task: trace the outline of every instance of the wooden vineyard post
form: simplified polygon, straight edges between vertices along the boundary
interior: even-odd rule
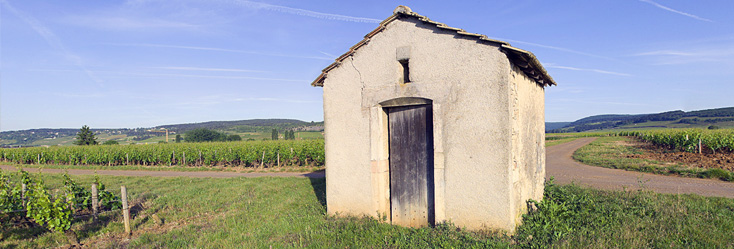
[[[91,187],[92,195],[92,208],[94,217],[96,218],[97,216],[99,204],[98,203],[98,194],[97,183],[93,183]]]
[[[185,152],[186,151],[182,152],[183,165],[185,166],[187,165]]]
[[[699,139],[698,144],[698,153],[701,154],[702,152],[702,143],[701,139]]]
[[[260,168],[261,167],[262,169],[264,162],[265,151],[263,151],[261,162]]]
[[[24,183],[22,183],[21,194],[22,205],[25,209],[26,203],[26,199],[27,185]]]
[[[123,210],[124,221],[125,235],[129,238],[131,234],[130,223],[130,218],[129,207],[127,197],[127,193],[126,188],[125,186],[121,186],[121,195]]]
[[[277,166],[280,167],[280,160],[279,151],[277,154]]]
[[[124,165],[129,165],[129,154],[126,153],[126,164]]]

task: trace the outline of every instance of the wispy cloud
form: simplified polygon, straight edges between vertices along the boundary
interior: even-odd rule
[[[329,57],[333,58],[337,58],[337,56],[323,51],[317,51],[320,53]]]
[[[672,50],[657,50],[659,51],[654,51],[644,52],[636,54],[633,55],[635,56],[696,56],[697,54],[689,52],[676,51]]]
[[[72,62],[92,80],[97,83],[102,83],[102,80],[92,73],[82,62],[81,57],[71,52],[63,43],[54,32],[44,25],[38,20],[32,16],[19,10],[14,7],[6,0],[0,0],[0,3],[8,10],[26,23],[48,43],[52,47],[62,52],[65,58]]]
[[[288,14],[311,17],[321,19],[341,21],[364,23],[378,23],[383,20],[370,18],[350,16],[346,15],[334,14],[326,13],[303,9],[289,7],[285,6],[262,3],[242,0],[233,0],[231,1],[224,1],[231,3],[241,6],[250,8],[267,10],[279,12]]]
[[[603,70],[597,69],[593,69],[581,68],[565,66],[555,65],[551,63],[547,63],[545,67],[550,68],[564,69],[568,70],[579,71],[585,71],[598,73],[605,74],[621,76],[633,76],[631,75],[626,73],[622,73]]]
[[[83,94],[71,93],[57,92],[53,92],[52,95],[58,96],[66,98],[76,99],[85,98],[101,98],[106,97],[108,96],[102,93],[91,93]]]
[[[716,62],[723,65],[727,64],[734,65],[734,47],[725,45],[723,46],[713,46],[703,47],[691,50],[655,50],[634,54],[631,56],[649,57],[655,60],[654,65],[669,65],[686,64],[708,62]]]
[[[238,101],[254,101],[273,102],[294,103],[319,103],[319,101],[302,100],[294,99],[273,98],[263,97],[258,97],[256,98],[236,98],[233,100]]]
[[[209,0],[207,1],[195,1],[205,3],[216,2],[233,5],[258,10],[264,10],[277,12],[294,15],[303,16],[320,19],[340,21],[363,23],[378,23],[383,20],[378,19],[345,15],[328,13],[319,12],[311,10],[290,7],[265,3],[242,0],[225,0],[213,1]],[[155,0],[134,0],[130,1],[127,1],[126,4],[132,6],[141,6],[153,1],[160,2]]]
[[[198,78],[202,78],[225,79],[246,79],[267,81],[271,81],[294,82],[302,82],[300,83],[310,82],[306,80],[290,79],[279,78],[261,77],[235,76],[226,76],[206,75],[184,74],[167,74],[145,73],[122,73],[122,74],[142,76],[165,77],[177,77]]]
[[[526,45],[531,46],[545,48],[559,51],[571,53],[581,55],[592,57],[605,59],[610,60],[616,60],[614,58],[583,52],[566,48],[559,47],[528,42],[510,39],[498,38],[491,38],[494,39],[499,40]]]
[[[304,56],[288,54],[272,53],[253,51],[242,50],[228,49],[207,47],[189,46],[172,45],[158,44],[128,44],[108,43],[108,45],[122,46],[141,47],[147,47],[170,48],[178,49],[199,50],[210,51],[225,52],[236,53],[251,54],[260,55],[281,57],[296,58],[313,59],[324,60],[332,60],[335,58],[331,58],[316,56]]]
[[[218,95],[211,95],[203,96],[189,100],[169,105],[172,107],[190,106],[195,107],[209,106],[213,105],[230,104],[237,102],[268,102],[291,103],[299,104],[320,103],[320,101],[311,100],[293,99],[280,98],[270,97],[247,97],[243,98],[234,96],[229,94],[222,94]]]
[[[666,6],[664,6],[651,0],[641,0],[639,1],[644,2],[652,5],[656,7],[667,11],[685,16],[696,19],[702,21],[711,22],[715,22],[712,20],[704,18],[688,13],[670,8]]]
[[[110,16],[106,15],[102,16],[98,15],[88,15],[86,16],[72,16],[65,19],[64,21],[71,24],[99,29],[130,30],[149,30],[153,29],[157,30],[166,29],[193,29],[200,28],[200,25],[197,25],[184,22],[171,21],[154,18],[137,17],[133,18],[124,16]]]
[[[225,79],[245,79],[265,81],[295,82],[304,83],[311,82],[307,80],[281,78],[263,77],[236,76],[214,75],[183,74],[154,73],[142,73],[123,71],[112,71],[96,70],[91,72],[99,74],[118,75],[129,76],[152,77],[173,77],[196,78]],[[71,70],[58,69],[35,69],[29,71],[52,72],[75,72]]]
[[[212,68],[190,67],[181,67],[169,66],[167,67],[150,67],[153,69],[179,70],[186,71],[201,71],[222,72],[259,72],[257,73],[268,72],[266,71],[257,70],[241,69],[217,68]]]
[[[629,106],[652,106],[654,105],[642,103],[625,102],[613,101],[588,100],[575,99],[567,98],[558,98],[553,100],[553,101],[558,102],[566,102],[579,103],[591,105],[608,105]]]

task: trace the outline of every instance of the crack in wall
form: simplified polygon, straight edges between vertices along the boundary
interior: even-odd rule
[[[361,73],[356,67],[354,64],[354,61],[353,56],[350,56],[350,63],[355,70],[359,75],[361,86],[361,90],[364,90],[365,84]]]

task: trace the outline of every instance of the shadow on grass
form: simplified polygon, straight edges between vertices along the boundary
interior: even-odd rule
[[[311,183],[314,193],[322,207],[326,208],[326,198],[325,189],[326,187],[325,178],[316,178],[310,177],[309,179]]]
[[[27,218],[18,218],[14,219],[9,219],[7,220],[3,219],[2,222],[4,223],[1,231],[1,235],[0,239],[5,240],[11,238],[16,241],[21,240],[33,239],[49,231],[46,229],[33,223]],[[19,244],[7,244],[5,248],[17,248]],[[13,224],[17,224],[17,226],[13,226]],[[4,226],[9,224],[11,226]]]

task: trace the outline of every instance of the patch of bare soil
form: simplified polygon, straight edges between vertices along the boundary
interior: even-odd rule
[[[632,141],[625,144],[640,149],[644,154],[631,155],[627,155],[628,158],[639,158],[655,160],[665,162],[678,163],[693,167],[708,169],[718,168],[730,171],[734,171],[734,153],[705,153],[701,154],[697,153],[683,152],[670,150],[666,148],[661,148],[650,144],[637,141]]]

